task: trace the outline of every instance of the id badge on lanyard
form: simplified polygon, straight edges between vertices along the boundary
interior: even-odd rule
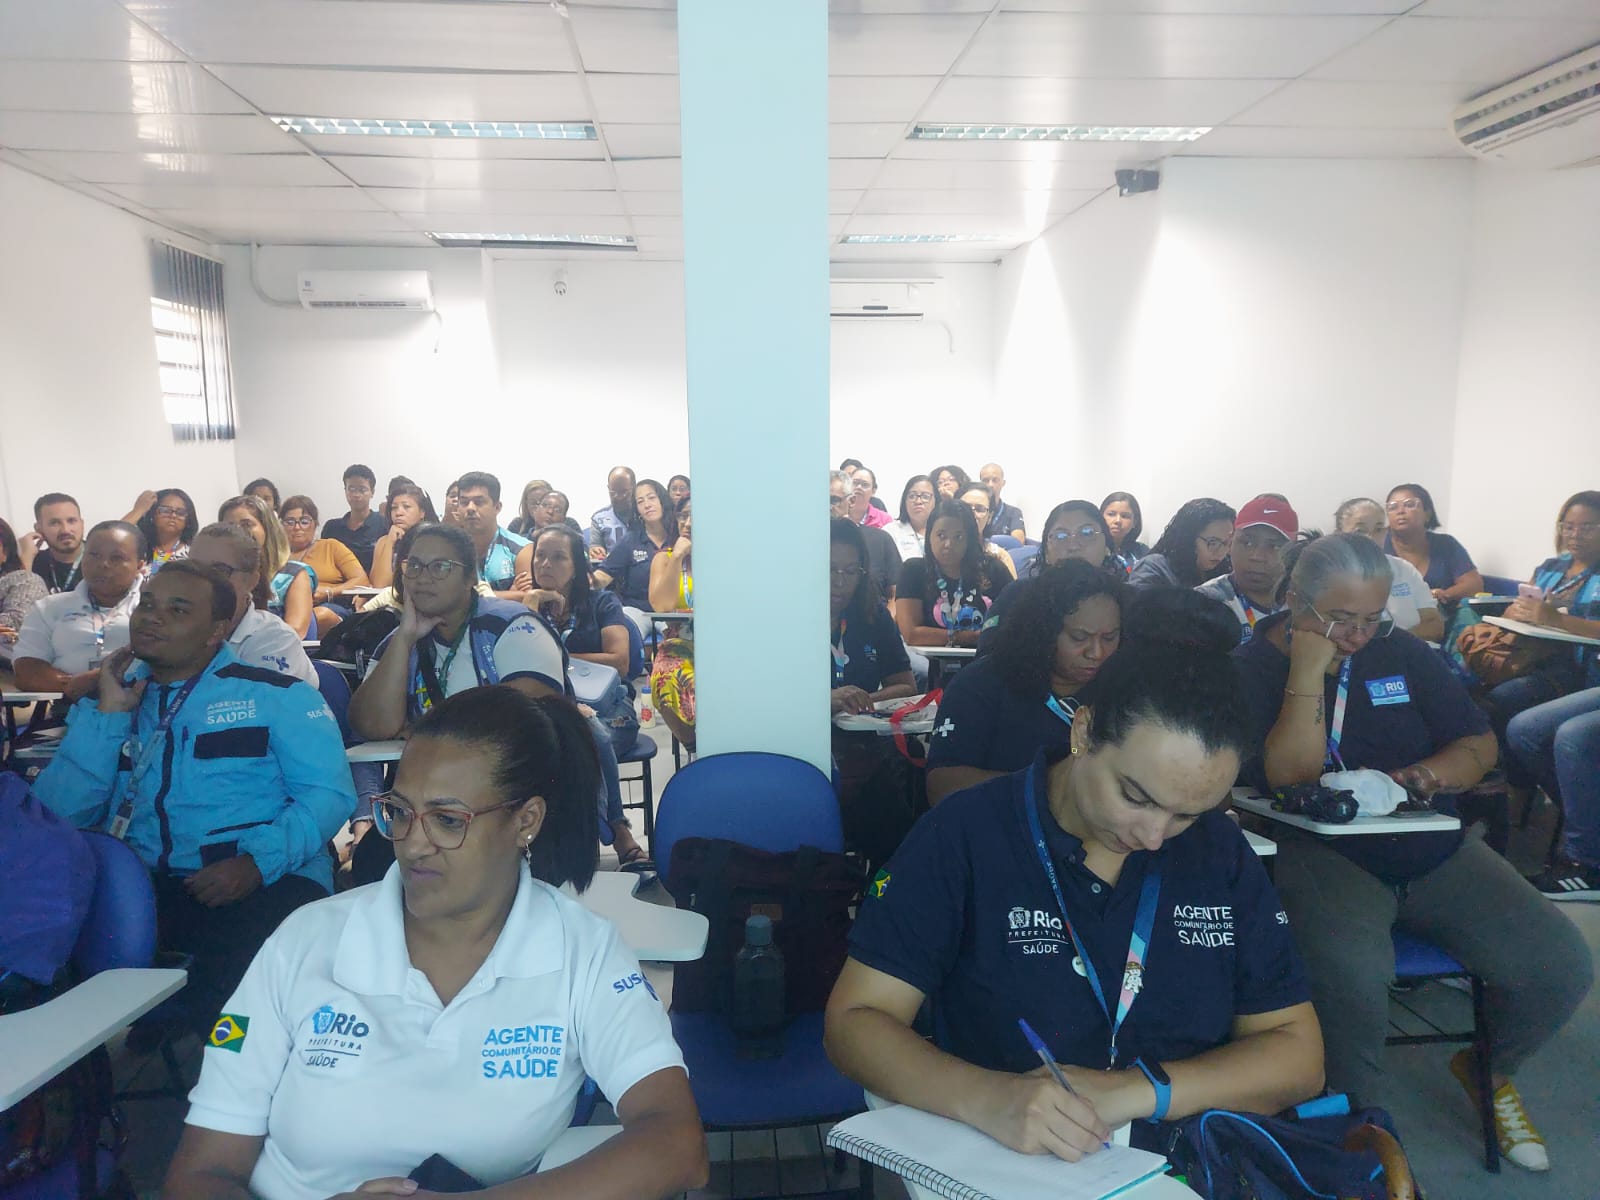
[[[833,667],[833,686],[836,688],[844,686],[844,670],[850,660],[844,649],[844,643],[848,625],[847,618],[841,618],[838,641],[831,644]]]
[[[126,839],[134,811],[136,794],[140,783],[162,753],[174,721],[202,676],[203,672],[184,683],[175,696],[148,739],[141,741],[137,734],[138,710],[133,713],[133,727],[122,751],[131,761],[129,780],[123,796],[109,824],[107,832],[119,841]]]
[[[1347,656],[1341,667],[1331,725],[1327,741],[1327,755],[1324,764],[1332,766],[1343,772],[1346,768],[1340,753],[1340,745],[1347,710],[1352,659]]]

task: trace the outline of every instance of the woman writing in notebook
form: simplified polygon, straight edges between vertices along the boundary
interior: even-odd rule
[[[1272,885],[1239,828],[1220,809],[1250,737],[1246,702],[1221,648],[1148,641],[1122,649],[1100,669],[1094,701],[1076,710],[1068,752],[954,795],[921,819],[871,887],[851,933],[850,955],[826,1009],[826,1046],[838,1069],[878,1095],[973,1125],[1013,1149],[1075,1160],[1100,1148],[1111,1129],[1139,1118],[1180,1118],[1213,1106],[1271,1113],[1315,1095],[1322,1086],[1322,1045],[1301,963]],[[1036,1030],[1072,1085],[1070,1093],[1041,1069],[1018,1020]],[[926,998],[934,1003],[936,1041],[925,1041],[910,1026]],[[1153,1126],[1138,1124],[1134,1144],[1153,1138]]]

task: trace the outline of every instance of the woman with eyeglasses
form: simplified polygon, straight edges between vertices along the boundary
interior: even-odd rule
[[[1052,510],[1046,520],[1040,549],[1024,566],[1018,578],[1006,586],[990,609],[978,643],[980,653],[989,650],[1000,626],[1009,612],[1043,572],[1068,562],[1077,561],[1123,573],[1109,551],[1109,531],[1099,509],[1087,501],[1070,499]]]
[[[910,477],[903,487],[897,519],[883,528],[892,537],[902,561],[923,556],[927,521],[938,498],[931,478],[925,474]]]
[[[535,515],[544,498],[552,489],[551,483],[542,479],[535,479],[526,483],[522,491],[517,514],[507,526],[507,531],[530,540],[539,527]]]
[[[354,612],[354,607],[338,599],[348,587],[371,587],[368,575],[353,552],[343,543],[333,539],[318,537],[319,517],[317,506],[308,496],[295,495],[283,502],[280,517],[292,559],[310,567],[314,581],[312,599],[319,635],[325,635]]]
[[[134,507],[123,519],[137,526],[144,535],[146,546],[145,562],[141,570],[141,580],[147,583],[166,562],[187,558],[191,544],[199,529],[197,513],[192,500],[186,492],[176,487],[142,493]]]
[[[1396,928],[1436,945],[1485,982],[1492,1031],[1493,1105],[1502,1153],[1527,1170],[1548,1169],[1547,1149],[1529,1121],[1510,1077],[1525,1059],[1555,1036],[1588,991],[1593,975],[1587,944],[1571,923],[1477,835],[1454,831],[1417,831],[1322,838],[1274,824],[1279,850],[1276,881],[1306,962],[1325,1040],[1328,1083],[1366,1105],[1390,1105],[1396,1096],[1383,1064]],[[1385,772],[1416,795],[1430,797],[1437,812],[1456,815],[1451,797],[1478,784],[1497,762],[1497,746],[1488,722],[1440,656],[1410,634],[1394,631],[1385,610],[1392,580],[1386,554],[1365,536],[1337,534],[1301,543],[1291,550],[1285,612],[1266,619],[1234,654],[1252,713],[1255,749],[1242,776],[1259,788],[1316,783],[1327,771],[1368,769]],[[1476,1096],[1477,1058],[1470,1048],[1453,1057],[1450,1070],[1471,1098]]]
[[[1164,586],[1195,588],[1223,572],[1228,559],[1236,514],[1231,506],[1213,498],[1197,498],[1186,502],[1172,517],[1152,550],[1134,565],[1128,575],[1128,584],[1138,589]]]
[[[1420,484],[1408,483],[1391,489],[1384,504],[1389,530],[1383,547],[1386,553],[1397,555],[1413,565],[1424,578],[1447,617],[1454,612],[1462,599],[1483,592],[1484,580],[1464,547],[1450,535],[1436,532],[1440,524],[1431,495]]]
[[[700,1187],[708,1174],[705,1136],[668,1018],[635,957],[611,926],[561,889],[586,889],[596,868],[595,759],[586,724],[570,704],[499,686],[445,699],[417,723],[397,767],[394,788],[374,804],[377,832],[393,844],[396,862],[380,882],[298,910],[259,951],[213,1032],[163,1194],[171,1200],[246,1194],[274,1198],[367,1194],[424,1195],[476,1185],[504,1193],[660,1198]],[[612,1140],[567,1165],[526,1180],[567,1126],[588,1077],[613,1101],[623,1129]]]
[[[960,466],[949,464],[935,468],[929,473],[939,500],[954,500],[962,488],[972,481],[970,477]]]
[[[972,509],[956,499],[939,501],[929,518],[922,554],[903,563],[896,592],[895,615],[903,639],[910,646],[952,646],[975,647],[988,610],[1010,578],[985,551]]]
[[[1114,574],[1075,559],[1048,570],[1031,583],[993,639],[990,652],[956,674],[944,691],[928,753],[927,791],[930,804],[936,804],[954,792],[1026,766],[1043,749],[1051,758],[1068,748],[1077,707],[1091,701],[1093,680],[1120,644],[1126,584]]]
[[[643,610],[650,610],[649,590],[652,564],[656,556],[678,541],[678,522],[666,489],[656,479],[640,479],[634,487],[634,521],[594,571],[595,586],[611,590],[624,605]]]
[[[1387,608],[1397,627],[1425,641],[1437,643],[1444,637],[1445,623],[1437,602],[1422,576],[1409,562],[1390,553],[1388,557],[1393,574],[1393,582]],[[1334,513],[1333,532],[1361,534],[1381,547],[1387,534],[1387,520],[1383,505],[1371,498],[1357,497],[1343,502]]]
[[[263,552],[262,576],[266,584],[265,595],[257,597],[257,603],[282,620],[302,639],[308,636],[313,609],[312,596],[318,580],[306,564],[291,559],[287,535],[278,517],[264,501],[254,496],[237,496],[219,506],[218,521],[239,526],[251,535]]]
[[[994,496],[988,486],[981,483],[970,483],[958,491],[957,499],[971,510],[982,540],[984,552],[992,558],[997,569],[1011,579],[1016,579],[1015,566],[1006,550],[983,537],[983,531],[989,523],[995,508]]]
[[[1116,491],[1106,496],[1100,507],[1100,513],[1107,526],[1112,554],[1125,573],[1131,571],[1135,563],[1149,553],[1149,548],[1139,540],[1143,528],[1141,508],[1135,496],[1125,491]]]

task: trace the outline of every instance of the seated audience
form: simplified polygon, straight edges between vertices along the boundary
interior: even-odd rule
[[[611,505],[594,513],[586,537],[591,560],[598,562],[604,559],[634,523],[633,494],[637,479],[633,470],[625,466],[616,466],[608,473],[607,484]]]
[[[1049,754],[1065,750],[1079,706],[1090,701],[1093,681],[1120,644],[1125,584],[1112,574],[1080,562],[1069,562],[1045,572],[1030,587],[993,638],[991,652],[958,672],[945,688],[927,757],[927,791],[930,804],[937,804],[956,791],[1020,769],[1043,749]]]
[[[972,511],[976,525],[980,531],[988,525],[993,506],[992,497],[987,487],[980,483],[970,483],[958,491],[958,499]],[[985,553],[995,560],[995,564],[1010,578],[1015,579],[1015,568],[1010,557],[1003,548],[984,540],[983,545]]]
[[[972,481],[961,467],[951,464],[935,468],[929,473],[940,500],[951,500],[956,499],[961,489]]]
[[[1294,937],[1263,868],[1237,825],[1222,810],[1248,742],[1247,716],[1235,674],[1217,648],[1132,644],[1111,658],[1063,744],[1018,771],[953,796],[917,824],[864,900],[850,936],[850,954],[827,1006],[825,1041],[832,1062],[874,1094],[970,1124],[1015,1150],[1076,1160],[1099,1150],[1113,1129],[1130,1122],[1133,1144],[1165,1154],[1167,1132],[1149,1120],[1175,1120],[1212,1108],[1272,1113],[1316,1095],[1323,1085],[1322,1047]],[[1045,1072],[1018,1027],[1019,1016],[1038,1032],[1074,1089],[1069,1093]],[[935,1037],[927,1041],[911,1025],[926,1000],[932,1003]]]
[[[73,591],[81,579],[80,560],[83,553],[84,525],[78,501],[63,493],[49,493],[35,500],[33,536],[18,548],[19,559],[43,580],[49,593],[56,594]]]
[[[404,475],[396,475],[391,478],[385,490],[383,503],[376,509],[385,521],[390,521],[390,507],[394,497],[405,485],[413,485],[415,481]]]
[[[452,481],[445,491],[445,507],[441,517],[441,523],[449,525],[459,524],[459,481]]]
[[[1397,627],[1425,641],[1439,643],[1445,634],[1445,624],[1436,600],[1420,573],[1408,561],[1391,554],[1389,560],[1394,580],[1386,609]],[[1388,531],[1384,507],[1375,500],[1362,497],[1344,501],[1335,512],[1334,532],[1362,534],[1382,547]]]
[[[1001,497],[1006,481],[1003,469],[998,463],[987,463],[980,470],[979,479],[989,490],[994,502],[994,510],[991,514],[989,524],[983,531],[986,538],[999,534],[1013,537],[1022,542],[1027,541],[1023,515],[1020,509],[1003,501]]]
[[[1383,547],[1386,553],[1396,555],[1410,563],[1424,578],[1441,608],[1448,615],[1453,614],[1462,599],[1483,592],[1483,578],[1464,547],[1450,535],[1436,532],[1440,523],[1430,493],[1419,484],[1403,484],[1391,489],[1386,499],[1388,534]]]
[[[989,649],[1005,616],[1043,571],[1070,561],[1080,561],[1095,567],[1107,567],[1111,562],[1108,549],[1109,539],[1106,525],[1097,508],[1088,501],[1066,501],[1051,511],[1046,521],[1040,550],[1026,564],[1018,579],[1006,585],[990,609],[981,633],[978,645],[981,653]],[[1114,569],[1121,574],[1120,565]]]
[[[671,477],[668,482],[668,492],[670,504],[674,509],[681,501],[690,497],[691,493],[691,484],[688,476],[679,474]]]
[[[509,532],[525,538],[531,539],[540,527],[535,520],[535,515],[544,498],[552,490],[552,486],[547,480],[535,479],[526,483],[521,494],[517,516],[506,526]]]
[[[927,522],[937,498],[931,478],[925,475],[918,475],[910,478],[903,487],[897,520],[885,527],[885,532],[892,537],[902,561],[921,557],[924,551]]]
[[[1367,1105],[1389,1105],[1396,1098],[1383,1066],[1395,928],[1424,937],[1486,983],[1495,1112],[1502,1153],[1524,1169],[1548,1170],[1547,1149],[1529,1121],[1510,1077],[1527,1057],[1554,1036],[1588,992],[1593,977],[1588,947],[1577,929],[1480,838],[1457,830],[1323,839],[1276,824],[1277,878],[1307,966],[1316,1008],[1323,1022],[1330,1085]],[[1254,750],[1244,776],[1259,788],[1314,783],[1329,769],[1369,769],[1387,773],[1415,794],[1430,796],[1438,811],[1454,813],[1451,795],[1474,787],[1496,763],[1496,745],[1488,723],[1441,657],[1407,633],[1394,633],[1384,610],[1392,583],[1387,557],[1365,536],[1338,534],[1301,544],[1291,555],[1286,611],[1261,621],[1253,638],[1234,652],[1252,716]],[[1473,1098],[1478,1074],[1475,1052],[1467,1048],[1451,1058],[1451,1072]]]
[[[290,559],[288,541],[280,520],[264,501],[252,496],[239,496],[224,502],[219,508],[218,522],[236,525],[248,532],[262,549],[262,575],[268,585],[264,603],[267,610],[284,621],[301,640],[308,637],[313,608],[312,596],[319,582],[305,564]]]
[[[16,537],[9,524],[0,519],[0,661],[8,663],[12,660],[14,646],[25,619],[36,603],[49,595],[45,582],[41,577],[25,567],[21,560]]]
[[[394,564],[396,547],[407,531],[418,525],[436,523],[440,520],[426,491],[413,483],[398,487],[389,500],[390,529],[374,547],[372,567],[369,576],[371,586],[386,588],[392,586],[395,576]]]
[[[146,561],[141,571],[147,582],[168,561],[178,561],[188,557],[190,546],[199,529],[197,511],[190,496],[182,489],[170,488],[157,492],[147,491],[141,494],[134,508],[123,519],[136,525],[144,536],[146,544]]]
[[[500,528],[498,518],[501,508],[499,479],[490,473],[473,471],[463,475],[459,481],[459,523],[474,544],[476,573],[503,599],[520,599],[520,593],[515,587],[518,555],[528,541]]]
[[[433,1196],[404,1180],[431,1153],[495,1191],[652,1199],[702,1185],[707,1175],[705,1136],[666,1013],[644,977],[613,926],[558,890],[565,883],[583,890],[595,871],[594,759],[583,721],[561,700],[534,701],[504,686],[453,696],[418,723],[399,763],[394,788],[374,806],[380,834],[393,842],[398,863],[377,886],[355,890],[290,918],[261,949],[214,1030],[163,1194],[174,1200],[230,1195],[307,1196],[379,1192]],[[532,1176],[548,1146],[568,1127],[583,1083],[591,1077],[614,1103],[624,1129],[603,1147],[545,1175]],[[333,1060],[336,1041],[360,1048],[334,1076],[303,1063]],[[334,1096],[348,1116],[365,1115],[358,1134],[329,1119]],[[398,1104],[405,1120],[373,1119]]]
[[[1195,590],[1226,605],[1240,622],[1240,642],[1251,640],[1257,621],[1281,610],[1278,595],[1284,572],[1284,555],[1299,533],[1298,517],[1287,501],[1277,494],[1263,494],[1252,499],[1239,511],[1230,548],[1231,572],[1201,585]]]
[[[100,671],[95,693],[74,705],[58,752],[33,786],[43,803],[82,829],[105,829],[131,846],[154,875],[160,946],[193,956],[182,1004],[209,1029],[258,948],[289,912],[332,891],[332,868],[327,846],[356,806],[350,772],[336,723],[317,691],[284,675],[241,663],[226,644],[235,598],[222,571],[196,562],[171,562],[143,588],[130,622],[130,645],[108,656]]]
[[[97,523],[86,538],[81,580],[71,591],[43,598],[25,616],[16,639],[13,667],[20,691],[61,692],[69,705],[97,690],[99,670],[105,659],[128,644],[129,619],[139,599],[140,568],[144,561],[144,539],[137,527],[121,521]]]
[[[1513,762],[1563,809],[1559,853],[1531,882],[1552,901],[1600,901],[1600,769],[1600,687],[1593,687],[1524,710],[1511,719],[1505,740]]]
[[[892,523],[892,519],[880,504],[875,504],[877,489],[875,473],[863,466],[859,465],[846,473],[852,482],[849,503],[849,518],[866,527],[880,529]]]
[[[667,497],[666,489],[654,479],[643,479],[635,486],[633,502],[635,522],[632,528],[620,538],[594,572],[595,586],[613,591],[622,604],[643,611],[649,610],[649,588],[652,564],[656,556],[677,541],[678,533],[676,514]],[[519,577],[526,568],[519,557]]]
[[[576,520],[569,516],[570,501],[566,493],[553,489],[544,499],[536,513],[536,528],[541,529],[549,525],[558,523],[566,525],[582,534],[583,530]]]
[[[279,512],[282,507],[282,501],[277,486],[269,479],[262,477],[250,482],[243,490],[242,494],[256,496],[269,504],[274,512]]]
[[[1124,571],[1129,573],[1137,561],[1149,553],[1149,548],[1138,540],[1142,531],[1142,514],[1138,501],[1130,492],[1112,492],[1101,502],[1100,511],[1107,525],[1111,541],[1111,552]]]
[[[674,737],[691,751],[695,745],[694,645],[692,623],[673,623],[659,643],[651,668],[651,689],[656,709]],[[677,506],[678,538],[673,547],[658,554],[652,562],[649,594],[651,612],[693,612],[694,592],[692,565],[692,501],[687,499]]]
[[[884,598],[887,606],[892,606],[903,561],[901,554],[887,527],[877,527],[859,523],[862,533],[862,542],[866,552],[866,565],[871,583],[877,595]],[[850,506],[853,496],[853,481],[845,471],[832,471],[830,475],[830,518],[852,519]],[[920,546],[913,556],[921,556]]]
[[[923,556],[904,562],[896,593],[895,608],[897,624],[906,643],[911,646],[975,646],[988,609],[1010,578],[984,550],[972,510],[958,500],[942,500],[937,504],[929,520]]]
[[[1233,533],[1235,513],[1231,507],[1216,499],[1201,498],[1187,501],[1171,519],[1153,549],[1135,563],[1128,575],[1129,585],[1138,588],[1168,586],[1194,588],[1212,578],[1226,563]]]
[[[324,526],[322,536],[344,544],[354,553],[362,568],[371,575],[374,563],[374,548],[389,530],[390,522],[384,515],[372,510],[377,478],[371,468],[359,463],[347,467],[343,476],[344,495],[350,508],[343,517]]]
[[[245,665],[278,671],[317,687],[320,681],[297,633],[265,607],[268,590],[261,545],[240,525],[220,522],[203,528],[195,537],[191,557],[197,562],[223,571],[234,592],[235,604],[227,637],[228,648]]]
[[[354,607],[340,599],[347,588],[372,586],[369,577],[352,551],[341,542],[317,536],[319,517],[317,507],[309,496],[290,496],[281,508],[281,520],[292,562],[304,563],[311,571],[313,611],[321,637],[354,613]]]

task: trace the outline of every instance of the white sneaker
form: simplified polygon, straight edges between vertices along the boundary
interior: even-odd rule
[[[1497,1137],[1501,1155],[1516,1165],[1533,1172],[1547,1172],[1550,1167],[1547,1148],[1540,1134],[1532,1127],[1514,1083],[1509,1081],[1494,1091],[1493,1110]],[[1450,1070],[1467,1092],[1476,1109],[1477,1089],[1471,1074],[1471,1051],[1463,1050],[1451,1058]]]

